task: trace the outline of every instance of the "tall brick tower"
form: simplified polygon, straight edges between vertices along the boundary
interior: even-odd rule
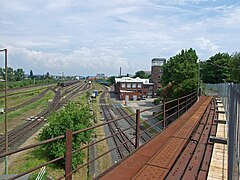
[[[157,89],[162,86],[160,84],[160,79],[162,75],[162,67],[165,62],[166,64],[166,59],[164,58],[153,58],[152,60],[151,75],[151,82],[154,83],[154,96],[156,96]]]

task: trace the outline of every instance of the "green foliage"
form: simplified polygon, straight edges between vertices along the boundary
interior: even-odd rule
[[[181,53],[180,53],[175,56],[171,57],[169,61],[163,65],[163,74],[161,78],[162,87],[167,88],[167,91],[162,95],[160,96],[165,96],[168,98],[175,98],[192,92],[197,90],[198,74],[198,65],[197,63],[198,57],[195,51],[191,48],[188,50],[182,50]],[[164,89],[160,91],[164,92]]]
[[[134,77],[136,78],[137,77],[141,78],[146,79],[150,78],[151,75],[146,74],[144,71],[138,71],[136,72]]]
[[[204,62],[201,62],[200,66],[201,68],[201,78],[204,83],[214,83],[212,84],[218,83],[222,83],[226,81],[230,81],[230,57],[228,53],[218,53],[213,56],[209,58],[210,59]]]
[[[14,70],[15,80],[15,81],[19,81],[24,80],[24,73],[23,69],[16,69],[18,70]]]
[[[240,53],[238,52],[237,52],[233,54],[230,59],[230,79],[231,81],[236,83],[240,83]]]
[[[93,117],[90,113],[89,108],[76,103],[69,103],[65,108],[51,115],[48,120],[49,121],[49,125],[45,126],[39,136],[41,141],[56,137],[62,135],[67,130],[65,129],[70,129],[74,131],[86,128],[91,126],[90,119]],[[44,150],[46,155],[49,159],[53,159],[64,155],[65,153],[65,139],[60,139],[62,140],[55,141],[51,143],[44,145]],[[85,144],[90,141],[92,131],[88,131],[73,136],[73,150],[79,149],[81,145]],[[75,167],[79,164],[83,162],[83,160],[84,154],[81,152],[77,152],[79,153],[75,153],[74,152],[72,161],[73,163],[73,167]],[[62,160],[56,164],[63,167],[66,161]]]
[[[30,69],[30,76],[29,76],[32,80],[34,78],[33,73],[32,69],[31,71]]]
[[[8,68],[7,74],[8,76],[8,81],[15,81],[15,74],[13,68],[9,67]],[[0,68],[0,75],[2,79],[5,79],[5,72],[6,72],[5,68]]]
[[[108,78],[107,83],[108,81],[110,85],[111,85],[115,83],[115,76],[112,76]]]
[[[51,84],[60,82],[58,81],[60,80],[53,79],[49,79],[37,80],[25,79],[21,81],[18,81],[8,82],[8,86],[11,90],[11,88],[16,88],[29,86],[38,85]],[[0,82],[0,89],[4,89],[4,82]]]
[[[160,99],[155,99],[153,102],[154,105],[159,105],[161,101]]]

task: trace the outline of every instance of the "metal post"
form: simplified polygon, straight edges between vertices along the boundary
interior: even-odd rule
[[[186,107],[185,112],[186,112],[188,108],[187,109],[188,103],[188,94],[186,97],[186,102],[185,107],[186,105],[185,109]]]
[[[7,92],[8,84],[7,86],[8,80],[8,71],[7,62],[8,64],[7,59],[7,49],[5,49],[5,150],[7,153],[8,149],[8,118],[7,120],[8,115],[7,117],[8,111],[7,96],[7,94],[8,90]],[[5,174],[8,174],[8,156],[6,156],[5,159]]]
[[[180,111],[179,113],[180,109],[180,99],[178,97],[178,119],[180,115]]]
[[[3,51],[5,52],[5,111],[4,109],[5,115],[5,151],[7,154],[8,148],[8,125],[7,114],[8,114],[7,93],[8,91],[7,90],[8,84],[7,86],[8,78],[8,68],[7,66],[8,62],[7,53],[7,49],[2,49],[4,50],[0,50],[0,52]],[[8,156],[6,156],[5,159],[5,174],[8,174]]]
[[[192,106],[194,102],[193,101],[194,94],[192,92],[190,100],[190,105]]]
[[[136,111],[136,134],[135,138],[136,136],[135,141],[135,148],[136,150],[139,146],[140,132],[140,111],[138,108]]]
[[[166,114],[166,110],[165,112],[166,106],[165,108],[166,104],[165,106],[165,101],[163,101],[163,129],[167,128],[166,127],[166,119],[165,121]]]
[[[200,93],[200,60],[199,58],[198,67],[198,83],[197,92],[198,94],[197,95],[199,101]]]
[[[72,131],[71,129],[67,129],[65,135],[66,141],[66,145],[65,160],[65,179],[68,180],[72,180]]]
[[[230,87],[230,94],[229,117],[229,121],[228,126],[229,124],[228,137],[228,179],[236,179],[238,170],[237,166],[236,157],[236,141],[235,143],[236,137],[236,128],[235,130],[236,124],[236,106],[237,100],[235,96],[234,95],[234,87],[232,84]]]

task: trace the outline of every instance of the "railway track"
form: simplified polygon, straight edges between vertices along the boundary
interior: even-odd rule
[[[26,87],[14,89],[8,89],[8,97],[20,94],[25,94],[30,93],[35,91],[40,90],[47,88],[52,88],[53,85],[54,87],[53,83],[52,85],[47,85],[49,86],[43,85],[43,87],[40,86],[36,86]],[[5,95],[1,95],[3,96],[0,96],[0,99],[5,97]],[[0,91],[0,93],[4,93],[4,91]],[[25,90],[26,89],[26,90],[27,91],[22,91],[20,90]],[[21,91],[19,92],[15,92],[13,91]],[[33,90],[27,90],[27,89],[31,89]],[[37,89],[33,89],[31,88],[35,88]],[[41,87],[39,88],[36,87]],[[14,93],[10,93],[13,92],[14,92]]]
[[[8,133],[8,143],[10,148],[14,148],[19,145],[23,141],[28,138],[27,134],[31,131],[32,131],[38,127],[42,127],[46,119],[52,112],[56,111],[60,108],[65,104],[75,95],[81,91],[83,91],[87,89],[87,84],[81,84],[77,84],[79,85],[74,87],[76,88],[70,92],[63,97],[61,96],[61,92],[62,88],[60,87],[57,89],[51,89],[55,91],[55,96],[51,103],[50,103],[48,108],[44,110],[37,115],[36,116],[36,120],[27,122],[19,126],[12,130]],[[0,137],[0,154],[4,152],[5,150],[5,139],[4,137]]]
[[[24,107],[25,106],[26,106],[37,101],[42,98],[43,98],[43,96],[51,89],[49,88],[46,89],[35,97],[25,102],[14,107],[9,108],[8,111],[9,112],[11,112],[19,109]]]
[[[210,164],[213,147],[213,143],[209,142],[209,136],[216,136],[217,125],[214,119],[217,119],[217,116],[215,102],[209,97],[204,97],[202,96],[197,103],[196,103],[176,121],[146,144],[142,146],[134,153],[119,164],[100,175],[97,179],[117,179],[115,178],[124,179],[175,179],[207,179],[208,172]]]
[[[149,132],[145,131],[145,130],[144,126],[140,123],[140,141],[142,144],[148,141],[153,136],[154,135]],[[131,116],[127,117],[122,120],[121,121],[120,119],[121,123],[125,123],[125,121],[128,125],[124,128],[132,127],[133,132],[128,133],[128,134],[132,134],[134,135],[136,131],[136,123],[135,119]],[[121,117],[124,117],[129,115],[122,107],[119,103],[111,103],[116,113],[117,114]],[[101,86],[106,90],[108,90],[109,89],[105,86]]]
[[[122,159],[133,150],[134,150],[134,141],[133,143],[130,137],[129,139],[129,135],[126,135],[126,131],[124,132],[123,132],[121,127],[118,122],[108,123],[109,132],[110,130],[111,135],[113,135],[112,138],[114,144],[117,149],[116,149],[118,157],[117,161],[121,159]],[[113,113],[109,107],[110,106],[106,105],[105,95],[105,91],[101,94],[100,99],[100,104],[104,117],[105,120],[107,121],[113,119],[114,119]],[[114,134],[119,133],[116,135]],[[127,143],[124,143],[125,142]],[[122,145],[119,145],[120,144]]]
[[[140,135],[141,133],[140,137],[141,143],[144,143],[148,141],[153,135],[149,132],[145,131],[145,128],[140,123]],[[129,114],[117,103],[115,103],[114,106],[115,107],[114,110],[121,116],[128,116]],[[136,131],[136,124],[135,119],[131,116],[124,118],[125,120],[129,125],[131,127]]]
[[[116,139],[113,139],[115,146],[115,147],[120,145],[117,145],[122,143],[121,148],[117,148],[118,156],[121,160],[123,158],[135,149],[135,142],[136,124],[135,119],[131,116],[124,118],[114,123],[111,123],[108,125],[111,133],[113,134],[118,133],[115,138]],[[118,104],[116,104],[106,105],[105,94],[107,89],[108,88],[104,87],[105,89],[101,95],[100,98],[101,108],[105,118],[107,120],[117,118],[112,115],[117,115],[120,117],[124,117],[130,115]],[[146,142],[153,136],[150,132],[146,132],[144,127],[141,124],[140,129],[141,136],[140,137],[140,141],[142,144]]]

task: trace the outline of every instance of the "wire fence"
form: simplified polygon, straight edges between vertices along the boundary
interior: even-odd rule
[[[56,179],[64,179],[64,178],[68,180],[72,179],[72,174],[76,172],[85,167],[89,167],[89,164],[93,163],[100,159],[105,157],[108,154],[120,147],[122,147],[128,143],[134,144],[135,149],[140,146],[140,138],[146,131],[153,130],[154,127],[161,124],[162,130],[158,132],[153,131],[156,135],[162,131],[166,128],[180,116],[190,108],[197,100],[197,91],[187,95],[170,101],[160,103],[160,104],[152,108],[153,109],[159,108],[159,113],[153,115],[144,121],[140,120],[140,114],[147,110],[142,111],[138,110],[136,112],[129,115],[120,117],[121,118],[110,119],[107,121],[87,128],[72,132],[73,131],[69,129],[60,136],[50,139],[41,142],[4,153],[0,154],[0,159],[4,157],[13,155],[14,154],[41,146],[58,140],[65,139],[65,153],[61,156],[39,165],[19,174],[9,179],[16,179],[25,175],[33,173],[34,171],[38,171],[42,168],[58,161],[64,159],[65,163],[65,173]],[[126,128],[118,130],[112,134],[105,134],[101,139],[97,139],[85,145],[80,145],[78,149],[73,150],[72,146],[73,144],[72,140],[74,135],[82,133],[86,133],[87,131],[94,130],[96,131],[97,128],[105,127],[109,124],[113,123],[132,116],[135,117],[135,126]],[[134,128],[135,132],[133,138],[123,141],[116,146],[110,147],[104,152],[97,152],[97,155],[96,155],[83,164],[74,169],[73,170],[72,163],[73,154],[88,149],[97,145],[108,139],[119,135],[130,128]],[[146,122],[153,117],[158,117],[159,119],[156,123],[148,126],[143,129],[140,129]]]
[[[240,84],[226,83],[223,83],[219,84],[205,84],[206,92],[211,93],[221,97],[225,110],[226,114],[228,130],[228,177],[229,179],[238,180],[240,177],[240,158],[239,160],[240,154],[240,127],[239,123],[240,119],[239,115],[240,109]]]

